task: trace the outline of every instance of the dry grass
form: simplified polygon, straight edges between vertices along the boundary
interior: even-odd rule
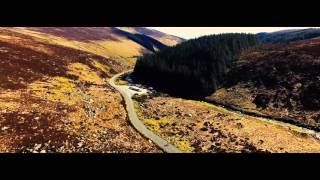
[[[89,42],[84,44],[33,32],[17,28],[0,28],[0,58],[0,70],[2,74],[0,80],[0,152],[123,152],[162,152],[156,146],[143,137],[130,126],[120,94],[113,89],[105,79],[130,67],[123,62],[130,63],[123,58],[119,60],[109,59],[93,54],[95,47]],[[15,29],[23,34],[11,31]],[[106,49],[102,47],[101,52]]]
[[[84,42],[77,41],[55,36],[48,34],[43,33],[29,30],[24,28],[10,28],[10,30],[18,32],[27,35],[29,35],[41,42],[43,42],[55,45],[63,46],[76,49],[87,52],[102,56],[108,58],[113,58],[117,59],[123,63],[130,65],[137,55],[138,57],[143,52],[147,50],[138,44],[132,41],[119,37],[114,37],[118,41],[103,40]]]
[[[190,142],[188,138],[180,135],[179,134],[175,134],[170,136],[163,135],[161,129],[164,125],[174,121],[174,118],[171,117],[169,118],[164,117],[155,119],[151,118],[149,119],[144,117],[141,112],[142,112],[139,102],[135,101],[134,102],[134,106],[138,116],[141,121],[145,124],[148,129],[154,132],[161,137],[165,139],[170,143],[174,144],[177,148],[183,152],[188,152],[186,153],[192,152],[193,148],[191,147]]]
[[[243,87],[239,84],[229,89],[223,88],[219,89],[210,96],[208,98],[209,100],[213,100],[218,102],[222,102],[231,105],[237,105],[237,107],[240,107],[246,110],[251,110],[249,111],[260,113],[256,110],[256,106],[253,102],[254,98],[249,90]]]
[[[320,152],[320,141],[316,139],[299,128],[284,124],[241,115],[228,111],[223,108],[219,107],[203,102],[164,97],[154,97],[135,106],[139,112],[139,116],[149,128],[159,135],[179,147],[179,142],[176,137],[180,140],[185,139],[186,144],[182,147],[190,147],[187,151],[198,152],[286,152],[297,153]],[[170,119],[170,121],[161,122],[164,119]]]
[[[47,82],[40,81],[30,84],[28,91],[30,91],[30,93],[34,93],[36,96],[44,99],[50,101],[61,102],[66,104],[73,105],[77,103],[77,99],[75,94],[76,90],[76,86],[73,81],[63,77],[54,77],[52,78],[47,80]]]
[[[68,66],[68,74],[76,76],[80,82],[91,83],[92,83],[100,85],[105,83],[103,78],[102,78],[95,72],[86,65],[85,65],[81,63],[75,63]]]

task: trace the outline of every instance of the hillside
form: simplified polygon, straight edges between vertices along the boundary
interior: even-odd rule
[[[308,39],[320,36],[320,29],[312,28],[308,28],[310,29],[304,29],[286,30],[278,31],[270,33],[258,33],[257,35],[261,40],[262,42],[269,43],[275,43],[288,42],[302,40]]]
[[[190,98],[198,98],[208,95],[217,89],[232,62],[235,60],[241,51],[248,48],[259,44],[259,42],[255,35],[247,34],[236,34],[226,34],[206,36],[184,42],[174,47],[164,49],[161,51],[154,54],[147,54],[138,59],[134,69],[133,76],[136,80],[149,84],[154,87],[168,92],[172,95],[177,95]]]
[[[107,79],[115,74],[132,68],[136,57],[153,51],[147,47],[156,47],[161,43],[151,37],[141,34],[139,41],[130,39],[128,33],[115,28],[67,28],[63,28],[0,28],[0,128],[0,152],[161,152],[156,146],[143,137],[129,125],[128,119],[120,94],[107,83]],[[130,34],[131,38],[136,36]]]
[[[147,52],[153,52],[157,49],[161,49],[166,46],[162,43],[153,38],[151,35],[149,36],[142,33],[130,33],[114,27],[35,27],[27,27],[23,28],[10,28],[11,31],[15,31],[23,34],[35,37],[42,41],[47,43],[65,46],[96,54],[104,57],[116,59],[120,61],[126,59],[123,63],[133,62],[129,60],[135,59],[135,57]],[[177,41],[172,41],[173,45],[181,42],[178,40]]]
[[[180,43],[186,40],[172,35],[169,35],[165,33],[155,30],[146,28],[138,27],[121,27],[123,28],[118,28],[124,31],[126,31],[135,34],[142,34],[153,38],[165,45],[170,46],[177,45],[175,44]]]
[[[310,134],[312,129],[319,131],[320,103],[320,65],[319,56],[320,38],[277,44],[260,44],[256,37],[243,34],[224,34],[226,35],[207,36],[182,43],[174,47],[165,49],[154,54],[147,54],[138,59],[133,75],[133,79],[147,86],[151,85],[156,91],[147,95],[134,96],[135,107],[138,116],[148,129],[177,147],[183,152],[244,153],[249,152],[296,153],[319,152],[319,138],[317,134]],[[205,98],[205,94],[210,91],[214,93]],[[309,128],[304,130],[301,126]]]
[[[273,116],[278,117],[292,118],[297,122],[301,124],[318,128],[320,120],[320,70],[320,62],[319,58],[320,54],[320,38],[316,38],[306,40],[293,42],[285,44],[266,45],[260,48],[254,49],[244,52],[229,73],[224,83],[224,88],[220,89],[211,95],[209,99],[225,104],[233,106],[250,111]]]

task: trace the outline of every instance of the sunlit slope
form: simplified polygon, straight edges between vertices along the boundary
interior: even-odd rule
[[[13,28],[9,29],[23,34],[32,36],[38,40],[51,44],[63,46],[72,48],[95,54],[108,58],[118,59],[120,61],[124,61],[124,63],[128,63],[127,60],[132,64],[131,60],[143,53],[148,52],[148,50],[142,46],[135,42],[130,40],[125,37],[120,36],[112,32],[111,28]]]
[[[94,35],[95,40],[75,34],[67,39],[66,34],[51,35],[24,28],[0,28],[0,148],[0,152],[123,152],[160,152],[157,148],[132,128],[127,120],[127,115],[122,103],[122,97],[108,83],[107,79],[117,73],[130,69],[134,62],[116,55],[121,49],[107,51],[104,47],[99,48],[97,37],[106,35],[103,33]],[[130,40],[122,49],[126,50],[131,48],[130,43],[139,46]],[[61,28],[53,31],[61,33]],[[134,51],[127,50],[128,55]],[[77,37],[86,39],[72,39]]]

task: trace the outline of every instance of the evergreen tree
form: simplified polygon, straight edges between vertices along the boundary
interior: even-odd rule
[[[225,34],[205,36],[195,39],[187,41],[173,47],[168,47],[154,54],[149,54],[139,57],[135,66],[133,75],[136,79],[170,92],[177,95],[190,97],[192,98],[206,96],[216,90],[223,80],[223,78],[228,69],[241,52],[243,50],[259,44],[259,39],[253,34],[231,33],[229,34]]]

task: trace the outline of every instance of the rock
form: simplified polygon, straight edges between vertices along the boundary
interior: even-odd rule
[[[304,107],[305,108],[311,110],[319,110],[320,108],[320,83],[313,83],[311,84],[305,88],[304,89],[300,96],[301,102]]]
[[[207,127],[211,124],[207,121],[202,124]]]
[[[193,130],[193,126],[187,125],[187,129],[191,130],[192,131]]]
[[[80,149],[83,145],[83,142],[80,142],[77,144]]]
[[[40,153],[46,153],[46,150],[41,150]]]
[[[315,137],[320,140],[320,133],[315,133]]]
[[[270,100],[270,97],[264,94],[258,94],[253,101],[253,103],[255,103],[258,108],[266,108]]]
[[[175,113],[177,116],[181,116],[182,115],[180,111],[176,111]]]
[[[39,120],[41,118],[39,117],[35,117],[34,120]]]
[[[6,126],[5,126],[0,129],[4,131],[10,128]]]
[[[36,149],[36,151],[40,149],[42,145],[40,144],[35,144],[34,149],[35,151]]]
[[[239,128],[239,129],[244,127],[242,123],[238,122],[239,123],[236,123],[237,128]]]

